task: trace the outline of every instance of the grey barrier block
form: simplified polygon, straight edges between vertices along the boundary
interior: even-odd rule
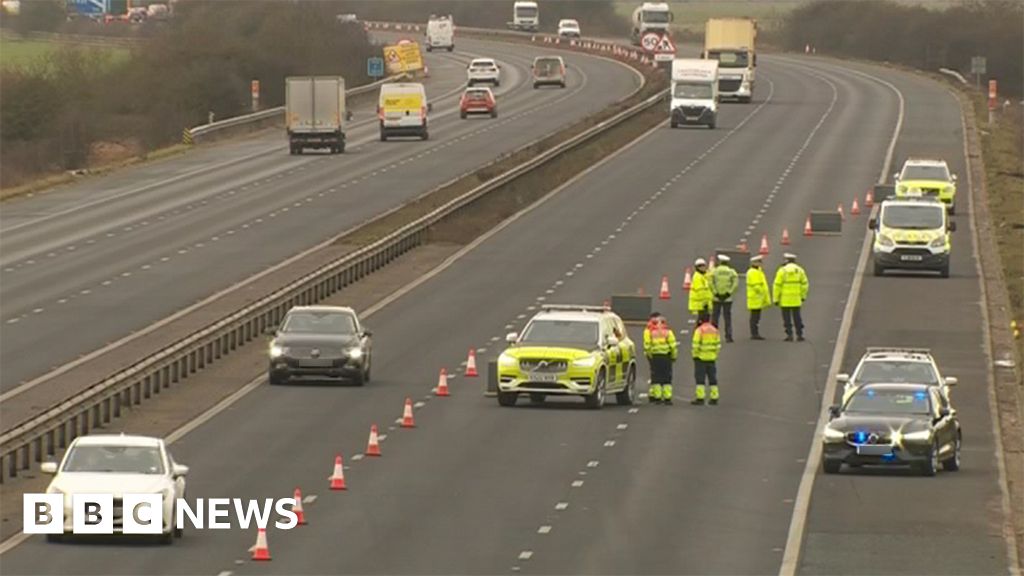
[[[829,235],[832,234],[841,234],[842,230],[842,217],[838,211],[812,211],[810,215],[812,233]]]
[[[485,396],[496,396],[498,389],[498,379],[497,360],[490,360],[487,364],[487,379],[485,392]]]
[[[612,311],[619,315],[625,322],[647,322],[652,311],[652,297],[649,295],[613,295],[611,298],[611,307]]]

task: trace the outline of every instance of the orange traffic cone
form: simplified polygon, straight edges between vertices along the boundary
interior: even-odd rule
[[[788,232],[788,228],[784,227],[783,234],[782,232],[781,244],[784,245],[790,245],[790,237]]]
[[[769,246],[766,234],[763,234],[761,242],[759,252],[759,254],[763,255],[767,255],[769,252]]]
[[[685,272],[683,286],[683,291],[688,291],[691,289],[692,279],[692,272],[690,267],[686,267]]]
[[[401,427],[406,428],[414,428],[415,426],[413,415],[413,406],[412,402],[410,398],[406,398],[405,403]]]
[[[442,397],[446,397],[450,395],[447,380],[446,368],[442,368],[440,371],[438,384],[435,390],[436,396]]]
[[[874,202],[873,195],[873,189],[868,189],[865,200],[865,207],[869,208],[873,207]]]
[[[292,511],[297,515],[297,525],[305,525],[306,521],[304,515],[304,511],[302,503],[302,495],[300,489],[296,487],[293,496],[296,502],[292,509]]]
[[[365,453],[366,456],[381,456],[381,453],[378,436],[378,429],[376,424],[372,424],[369,435],[368,444]]]
[[[256,543],[249,549],[252,554],[251,559],[254,561],[270,561],[271,559],[267,542],[266,529],[264,528],[258,528],[258,533]]]
[[[660,289],[659,298],[662,300],[670,300],[670,293],[668,281],[668,276],[663,276]]]
[[[743,239],[738,246],[739,251],[745,253],[749,252],[748,244],[747,243],[746,239]]]
[[[329,478],[330,484],[330,490],[347,490],[343,469],[343,462],[342,457],[339,453],[335,459],[333,473]]]
[[[861,212],[857,198],[855,197],[852,204],[851,209],[851,215],[855,216],[860,214]]]
[[[466,368],[464,376],[469,377],[477,377],[478,373],[476,365],[475,349],[470,348],[468,354]]]
[[[843,206],[840,202],[837,206],[837,212],[838,212],[840,216],[842,221],[845,221],[845,214]]]
[[[804,236],[809,237],[813,235],[810,216],[809,214],[805,222],[804,231]]]

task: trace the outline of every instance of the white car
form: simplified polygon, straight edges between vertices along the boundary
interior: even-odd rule
[[[852,376],[848,374],[837,374],[837,382],[844,384],[843,403],[861,386],[874,383],[895,384],[923,384],[931,386],[937,386],[948,401],[949,397],[949,388],[956,385],[958,381],[956,377],[942,377],[937,365],[928,348],[869,347],[860,360]]]
[[[488,58],[478,58],[471,61],[467,69],[467,85],[472,86],[478,83],[492,83],[495,87],[500,86],[500,67],[495,60]]]
[[[175,501],[185,496],[187,467],[175,462],[161,439],[142,436],[116,435],[93,435],[76,438],[68,448],[60,464],[49,462],[41,464],[41,472],[56,475],[47,489],[47,494],[64,494],[64,533],[72,532],[72,494],[113,494],[115,509],[113,524],[115,533],[123,529],[120,506],[122,494],[160,494],[163,498],[163,523],[161,541],[167,544],[183,533],[174,527]],[[47,535],[51,541],[58,541],[61,535]]]
[[[567,38],[581,38],[581,33],[580,26],[577,20],[573,19],[561,19],[558,24],[558,30],[557,32],[560,37]]]

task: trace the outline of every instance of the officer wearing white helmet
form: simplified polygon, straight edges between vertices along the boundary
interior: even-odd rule
[[[749,325],[752,340],[764,340],[759,331],[759,326],[762,310],[768,308],[772,305],[771,295],[762,264],[763,256],[757,255],[750,258],[750,267],[745,274],[746,286],[747,306],[749,313]]]
[[[780,306],[782,312],[787,341],[793,341],[793,330],[795,326],[797,341],[804,341],[804,326],[801,313],[801,308],[809,293],[809,282],[805,270],[796,263],[797,255],[787,252],[784,256],[786,263],[776,272],[773,290],[774,303]]]
[[[688,309],[690,313],[698,316],[697,323],[699,324],[710,318],[713,296],[708,278],[707,267],[707,262],[702,258],[698,258],[694,263],[695,270],[692,278],[688,301]]]
[[[732,303],[733,297],[739,286],[738,272],[731,266],[729,256],[721,253],[718,257],[718,264],[711,273],[711,286],[713,297],[712,323],[717,327],[723,327],[726,342],[733,342],[732,331]],[[724,314],[724,326],[718,322]]]

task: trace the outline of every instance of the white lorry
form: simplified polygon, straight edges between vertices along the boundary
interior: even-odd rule
[[[670,25],[673,20],[673,14],[667,2],[644,2],[633,11],[630,39],[634,45],[640,45],[642,37],[648,32],[654,32],[660,34],[670,34]]]
[[[671,77],[670,121],[672,128],[687,124],[705,125],[714,130],[716,124],[718,105],[718,74],[719,63],[713,60],[695,59],[676,59],[672,62]]]
[[[719,90],[722,98],[733,98],[741,102],[748,102],[752,100],[755,82],[756,55],[755,44],[757,33],[756,23],[753,19],[743,18],[711,18],[706,24],[703,58],[717,60],[720,68]]]
[[[454,23],[451,15],[441,16],[431,15],[428,21],[426,29],[426,49],[429,53],[435,49],[444,49],[451,53],[454,49]]]
[[[533,32],[537,32],[539,28],[539,8],[537,2],[530,0],[519,0],[514,2],[513,9],[513,20],[507,24],[509,28],[515,30]]]
[[[346,109],[346,91],[344,78],[337,76],[303,76],[286,78],[285,98],[286,102],[286,126],[291,154],[301,154],[305,148],[327,148],[332,153],[344,153],[346,142],[345,123],[349,118]]]

